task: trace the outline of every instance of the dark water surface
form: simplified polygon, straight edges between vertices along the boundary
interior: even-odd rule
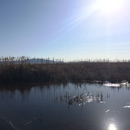
[[[75,84],[69,83],[65,85],[61,84],[55,85],[34,86],[30,86],[18,87],[20,86],[12,87],[0,87],[0,125],[8,130],[9,130],[8,125],[17,130],[130,130],[130,89],[126,87],[118,88],[113,88],[97,84]]]

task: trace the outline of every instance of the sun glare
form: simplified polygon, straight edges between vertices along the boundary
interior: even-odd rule
[[[114,12],[120,10],[123,4],[124,0],[97,0],[97,1],[94,6],[95,9],[98,9],[104,12],[109,12],[107,13]]]
[[[117,130],[116,126],[114,124],[110,124],[108,130]]]

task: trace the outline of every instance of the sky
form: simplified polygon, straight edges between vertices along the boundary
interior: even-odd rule
[[[6,57],[7,56],[23,56],[45,58],[49,57],[50,59],[54,57],[56,59],[63,58],[61,59],[70,60],[95,59],[130,59],[130,7],[129,9],[130,1],[128,0],[121,0],[124,2],[119,5],[118,4],[120,0],[115,0],[115,3],[111,2],[109,5],[113,9],[109,8],[109,11],[107,10],[108,4],[101,3],[100,0],[0,0],[0,57],[2,56]]]

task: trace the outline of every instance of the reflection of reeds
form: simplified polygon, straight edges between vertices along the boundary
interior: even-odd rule
[[[102,91],[99,95],[99,91],[96,95],[95,97],[93,94],[92,94],[88,92],[86,93],[84,93],[75,95],[67,93],[64,94],[66,95],[61,96],[63,95],[58,96],[57,94],[56,98],[57,96],[57,103],[58,101],[63,102],[67,102],[69,106],[72,105],[78,104],[80,107],[80,105],[84,105],[88,103],[90,103],[96,101],[99,103],[106,103],[104,102],[103,101],[103,95]],[[53,100],[54,102],[56,101],[54,100]]]

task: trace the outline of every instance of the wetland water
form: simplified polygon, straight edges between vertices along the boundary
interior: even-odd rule
[[[130,90],[128,87],[114,88],[97,84],[88,84],[84,83],[80,85],[76,84],[69,83],[64,85],[62,84],[58,85],[30,86],[19,87],[19,86],[15,87],[11,86],[12,87],[0,87],[0,122],[1,126],[7,128],[4,130],[10,130],[6,124],[10,125],[13,129],[20,130],[130,130]]]

